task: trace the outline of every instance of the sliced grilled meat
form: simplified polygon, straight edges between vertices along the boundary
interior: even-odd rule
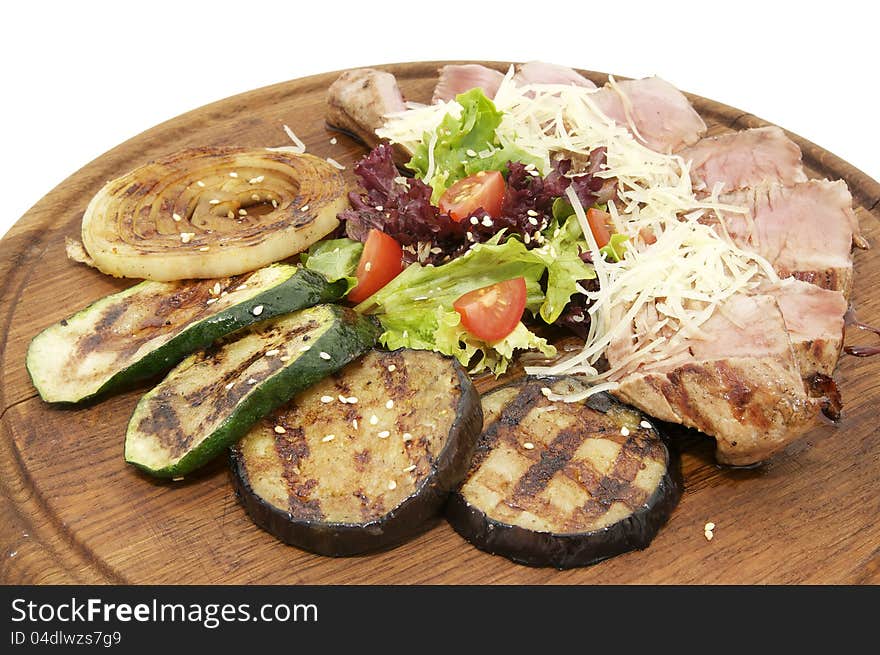
[[[607,86],[599,90],[593,97],[596,103],[603,112],[617,123],[631,130],[634,125],[638,133],[637,138],[650,148],[660,152],[675,152],[686,146],[696,143],[706,131],[706,125],[681,91],[657,76],[643,79],[618,81],[615,88]]]
[[[771,262],[782,278],[792,276],[823,288],[841,291],[848,298],[852,283],[852,246],[865,244],[859,232],[858,218],[852,208],[852,198],[844,181],[812,180],[787,187],[776,184],[767,184],[722,196],[722,202],[749,208],[749,215],[729,213],[724,216],[727,231],[740,247],[759,253]]]
[[[571,68],[565,66],[538,61],[531,61],[517,66],[513,80],[517,85],[538,84],[555,84],[579,86],[592,89],[596,88],[594,83]]]
[[[494,97],[504,77],[500,72],[478,64],[464,64],[462,65],[447,65],[440,68],[438,81],[433,93],[432,102],[453,100],[459,94],[478,87],[482,89],[489,99]]]
[[[326,122],[331,126],[350,134],[372,148],[381,142],[375,132],[384,122],[384,116],[390,113],[399,112],[405,109],[404,100],[395,77],[391,73],[369,68],[345,71],[328,89]],[[395,146],[395,161],[401,165],[410,159],[411,154],[402,150],[401,146]]]
[[[695,190],[708,195],[717,184],[723,184],[723,190],[727,192],[756,186],[765,183],[776,183],[788,186],[808,180],[802,165],[800,148],[786,136],[782,129],[775,126],[769,126],[704,138],[692,146],[679,152],[685,160],[691,162],[691,176]]]
[[[734,465],[749,465],[762,461],[797,438],[811,426],[818,413],[819,403],[807,395],[783,316],[774,297],[767,295],[735,295],[718,309],[699,329],[699,335],[679,339],[679,348],[661,360],[622,373],[615,378],[619,385],[613,394],[660,420],[682,424],[716,437],[718,462]],[[640,335],[624,335],[606,351],[612,367],[630,352],[624,343]]]
[[[589,565],[631,550],[645,548],[666,521],[681,495],[679,466],[655,428],[635,409],[622,405],[606,395],[595,396],[585,403],[550,402],[541,390],[547,385],[560,394],[583,388],[577,378],[544,379],[526,378],[492,391],[483,398],[484,426],[467,478],[447,505],[447,518],[454,529],[476,547],[523,564],[567,568]]]
[[[482,422],[479,397],[466,374],[455,361],[432,352],[403,350],[391,352],[372,352],[304,392],[257,424],[231,451],[231,462],[238,496],[254,522],[284,542],[322,555],[337,556],[353,555],[392,546],[424,530],[443,505],[450,491],[458,485],[467,469]]]

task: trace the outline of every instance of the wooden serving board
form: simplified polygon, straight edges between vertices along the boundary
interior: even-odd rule
[[[712,439],[691,436],[682,442],[685,494],[670,520],[647,550],[627,554],[588,568],[568,571],[528,568],[474,549],[439,519],[428,532],[401,547],[375,555],[343,559],[322,558],[282,544],[250,522],[234,496],[223,458],[183,483],[155,481],[123,462],[123,439],[126,422],[145,387],[73,410],[42,403],[31,385],[23,363],[28,342],[37,332],[98,298],[133,283],[110,278],[65,258],[64,237],[78,235],[84,207],[104,182],[150,160],[190,145],[276,146],[287,143],[281,124],[289,124],[315,154],[333,157],[350,168],[365,150],[343,135],[334,146],[324,122],[324,92],[338,74],[328,73],[259,89],[200,108],[151,129],[108,152],[60,184],[23,216],[0,244],[0,323],[3,342],[0,354],[0,582],[7,583],[567,583],[865,583],[880,581],[880,435],[878,421],[880,361],[843,356],[837,376],[844,399],[845,415],[838,425],[822,424],[763,467],[750,471],[721,469],[714,464]],[[874,244],[880,243],[880,185],[841,159],[792,134],[801,147],[810,175],[847,180],[866,236]],[[862,321],[880,326],[880,256],[857,251],[853,303]],[[382,66],[396,75],[408,99],[427,100],[434,85],[438,61]],[[748,113],[698,97],[690,98],[715,133],[767,124]],[[714,541],[707,542],[702,531],[708,520],[716,524]],[[600,84],[606,75],[585,73]]]

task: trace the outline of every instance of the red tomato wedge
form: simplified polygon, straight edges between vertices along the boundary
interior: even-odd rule
[[[527,294],[526,283],[524,277],[519,277],[474,290],[465,294],[453,303],[454,309],[459,313],[463,327],[471,334],[487,342],[494,342],[504,338],[514,330],[520,320],[526,305]]]
[[[403,254],[401,247],[395,239],[374,228],[370,230],[357,268],[356,275],[358,282],[348,295],[349,300],[356,303],[361,302],[383,287],[400,273],[403,268],[402,260]]]
[[[439,207],[442,212],[447,214],[456,221],[461,221],[481,207],[492,219],[500,216],[502,203],[505,191],[505,182],[501,173],[497,171],[482,172],[482,171],[461,180],[449,187],[441,197],[439,203]]]
[[[587,212],[586,217],[594,237],[600,249],[609,243],[612,230],[610,229],[611,221],[611,215],[604,211],[594,208],[590,208]]]

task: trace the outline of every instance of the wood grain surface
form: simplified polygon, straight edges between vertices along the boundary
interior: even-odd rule
[[[712,439],[692,434],[680,438],[686,491],[670,521],[647,550],[627,554],[588,568],[563,572],[520,566],[472,548],[440,519],[422,536],[398,548],[370,556],[342,559],[322,558],[284,545],[252,525],[233,495],[225,460],[218,460],[197,475],[180,483],[154,481],[123,462],[123,439],[126,422],[145,387],[81,407],[65,408],[43,404],[31,384],[23,363],[28,342],[37,332],[98,298],[131,284],[66,260],[63,238],[78,235],[85,205],[104,182],[150,160],[190,145],[278,146],[287,143],[281,124],[289,124],[315,154],[333,157],[350,168],[365,150],[343,135],[334,146],[324,122],[324,95],[336,72],[265,87],[203,107],[155,127],[101,156],[55,188],[22,217],[0,244],[0,408],[0,583],[509,583],[875,583],[880,581],[880,455],[878,361],[843,356],[837,375],[844,399],[844,416],[838,425],[821,424],[764,466],[754,470],[725,470],[714,465]],[[846,180],[853,194],[863,232],[874,245],[880,242],[880,186],[854,167],[794,134],[811,176]],[[880,325],[880,258],[874,250],[856,252],[853,302],[861,321]],[[767,124],[750,114],[699,97],[690,98],[715,133]],[[396,74],[408,99],[429,99],[439,62],[382,66]],[[702,534],[707,520],[717,524],[711,543]],[[849,334],[849,343],[864,341],[863,335]],[[600,84],[605,75],[585,73]]]

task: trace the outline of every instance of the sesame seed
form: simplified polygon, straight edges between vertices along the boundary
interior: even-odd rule
[[[491,227],[493,226],[493,222],[491,218],[489,216],[485,216],[482,221],[482,224],[486,227]]]
[[[248,214],[247,210],[243,208],[241,208],[238,210],[238,214],[242,216],[244,216]]]
[[[336,137],[332,137],[330,140],[330,144],[332,145],[336,145],[337,143],[337,139]]]
[[[529,234],[528,233],[524,233],[523,238],[523,240],[526,245],[530,244],[531,240],[531,238]]]
[[[534,449],[534,444],[531,442],[526,442],[522,444],[523,448],[527,450],[531,450]]]
[[[467,240],[472,242],[474,241],[474,237],[472,233],[470,232],[466,232],[466,236]]]
[[[251,197],[251,199],[255,201],[259,201],[260,199],[259,195],[257,194],[252,194]]]
[[[229,390],[234,386],[234,382],[230,382],[225,385],[225,389],[228,390]]]
[[[396,365],[392,364],[387,367],[388,372],[392,372],[396,371]]]
[[[240,291],[245,289],[247,288],[246,284],[242,284],[235,288],[236,291]]]
[[[281,351],[278,349],[272,349],[268,351],[266,351],[265,356],[270,357],[276,356]]]
[[[264,175],[261,175],[250,179],[249,182],[251,184],[261,183],[264,179]]]
[[[469,157],[476,157],[477,155],[476,151],[475,151],[472,149],[467,149],[466,151],[466,155]]]
[[[652,429],[652,425],[647,421],[643,420],[640,423],[640,427],[644,428],[645,429]]]
[[[714,530],[716,526],[714,522],[707,522],[705,525],[704,530],[707,531],[712,531]]]
[[[388,483],[388,488],[389,490],[393,490],[396,489],[397,485],[396,481],[392,480]]]
[[[190,242],[191,240],[195,235],[195,233],[188,232],[184,232],[180,234],[180,236],[181,242],[185,244]]]
[[[229,173],[229,177],[234,178],[238,178],[238,173],[233,171]]]
[[[173,213],[172,216],[173,220],[178,222],[182,220],[182,218],[179,214],[175,213]]]
[[[349,404],[357,404],[358,402],[358,398],[354,396],[351,396],[347,398]]]
[[[184,478],[183,476],[179,476],[177,477],[173,477],[172,480],[175,481],[175,482],[184,480]]]
[[[203,246],[197,249],[202,252],[206,252],[210,250],[209,246]]]
[[[355,430],[358,430],[359,428],[359,424],[357,419],[353,419],[352,421],[352,425]]]
[[[322,403],[330,403],[334,401],[333,397],[328,395],[324,395],[320,399]]]
[[[376,205],[375,209],[380,212],[384,210],[384,206],[382,205]]]
[[[305,212],[309,210],[309,204],[307,204],[300,208],[301,213],[302,212]]]
[[[333,434],[328,434],[322,438],[322,442],[328,442],[332,441],[335,437],[335,435]]]
[[[321,358],[325,360],[330,360],[331,358],[331,356],[327,353],[323,351],[322,350],[319,354],[320,358]]]
[[[278,434],[284,434],[286,433],[286,429],[282,426],[277,424],[274,428],[274,432]]]
[[[475,216],[472,216],[470,219],[471,224],[476,225],[480,224],[479,223],[479,219]]]
[[[346,404],[347,402],[347,398],[343,395],[339,395],[338,398],[339,402],[343,403],[341,404]]]
[[[278,207],[278,203],[277,200],[273,199],[271,202],[271,203],[274,209]]]
[[[384,431],[381,431],[376,435],[380,438],[388,438],[390,435],[390,431],[386,430],[382,430]]]
[[[402,469],[402,472],[410,472],[414,470],[415,470],[416,466],[415,464],[411,465],[406,467],[407,468]]]
[[[222,287],[221,286],[219,282],[216,282],[213,286],[211,290],[210,290],[213,295],[218,295],[220,292]]]
[[[528,220],[531,225],[536,226],[538,225],[538,223],[537,219],[533,217],[529,217]]]
[[[370,417],[369,421],[370,425],[374,425],[378,424],[378,417],[374,414]]]
[[[200,187],[204,187],[206,186],[204,182],[200,180],[195,183]]]
[[[705,531],[704,536],[708,542],[712,540],[714,536],[713,532],[709,531]]]
[[[626,426],[622,426],[620,430],[620,434],[625,437],[631,435],[629,430]]]
[[[540,173],[536,170],[532,170],[528,172],[531,176],[536,177],[540,175]]]
[[[394,401],[390,399],[385,403],[386,410],[387,409],[392,409],[394,405]]]
[[[372,267],[372,262],[369,261],[365,263],[365,271],[367,272],[371,271]]]
[[[532,163],[528,163],[524,168],[524,170],[528,171],[532,171],[535,170],[535,165]]]
[[[546,387],[541,387],[541,392],[545,397],[549,397],[549,396],[552,392],[550,388]]]
[[[247,381],[247,383],[252,385],[257,383],[257,380],[254,378],[249,378]]]
[[[403,441],[408,442],[406,441],[410,441],[414,438],[413,437],[410,433],[406,432],[402,434],[402,437]]]
[[[442,251],[443,250],[439,247],[432,247],[429,252],[432,254],[440,254]]]
[[[231,210],[230,209],[227,213],[227,218],[231,219],[236,217],[233,211]]]
[[[214,205],[219,204],[221,201],[218,199],[211,199],[210,201],[209,199],[209,204]]]
[[[262,314],[264,307],[263,305],[257,305],[252,309],[252,313],[254,316],[258,316]]]
[[[299,352],[306,352],[306,351],[310,350],[311,346],[310,347],[307,343],[306,345],[304,345],[299,348]]]
[[[289,361],[291,358],[291,356],[286,354],[279,358],[280,361],[285,362]]]
[[[217,302],[218,299],[216,298],[211,298],[206,301],[207,306],[208,305],[210,305],[216,302]]]

